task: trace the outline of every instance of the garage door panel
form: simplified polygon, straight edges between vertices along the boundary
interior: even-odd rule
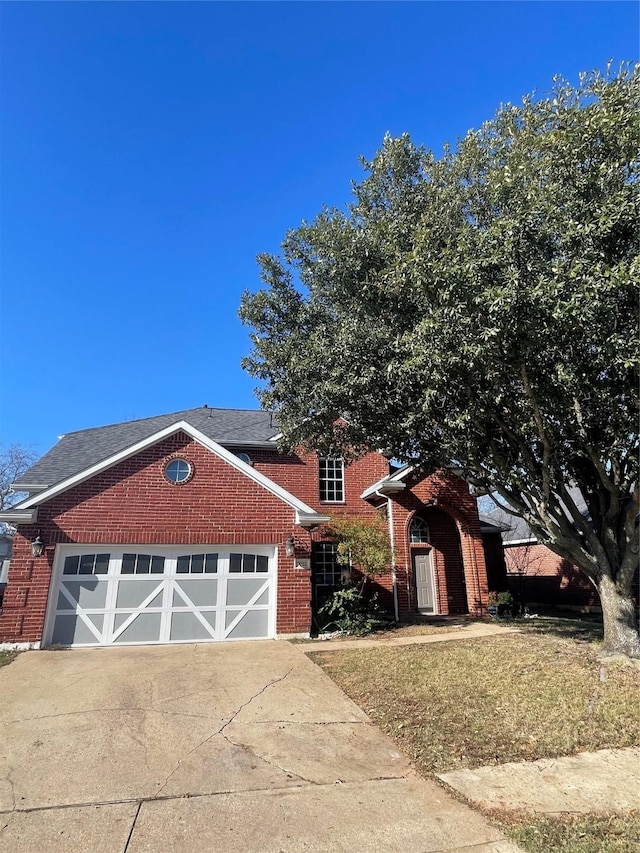
[[[65,579],[59,590],[56,606],[58,610],[74,610],[79,606],[84,609],[98,609],[106,607],[107,584],[92,578],[87,578],[82,580],[73,580]]]
[[[117,633],[118,629],[124,624],[131,614],[116,614],[116,622],[120,622],[119,626],[114,622],[114,632],[113,643],[137,643],[141,644],[148,643],[159,642],[160,638],[161,614],[144,612],[136,614],[133,620],[119,633]]]
[[[158,578],[140,579],[132,579],[120,580],[117,587],[117,592],[115,605],[117,609],[122,608],[136,608],[141,607],[148,597],[155,591],[156,595],[150,600],[146,606],[162,606],[163,590],[163,584],[158,585]]]
[[[216,624],[217,614],[214,612],[200,612],[200,619],[194,613],[188,612],[177,612],[172,614],[171,619],[170,640],[180,642],[189,641],[210,640],[216,638]]]
[[[226,611],[225,616],[225,639],[252,639],[267,636],[268,628],[268,620],[269,614],[267,610],[258,611],[254,610],[248,611]]]
[[[94,614],[92,619],[85,617],[78,617],[74,614],[63,615],[56,618],[51,644],[56,645],[64,645],[64,646],[99,643],[102,639],[103,615]],[[97,616],[101,617],[96,620],[98,624],[93,624]]]
[[[244,578],[240,579],[234,578],[230,578],[227,582],[227,595],[226,602],[228,606],[243,605],[248,605],[252,600],[265,586],[265,579],[262,577],[258,578]],[[268,588],[264,591],[268,593]]]
[[[172,607],[182,607],[186,606],[193,607],[215,606],[217,604],[218,586],[218,581],[214,578],[198,579],[200,578],[187,578],[174,581],[174,586],[172,602]]]

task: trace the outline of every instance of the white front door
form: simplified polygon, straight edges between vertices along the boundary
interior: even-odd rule
[[[176,549],[153,546],[78,546],[61,546],[57,549],[47,623],[46,644],[70,646],[191,642],[209,642],[219,640],[275,637],[276,580],[276,550],[268,546],[195,546]]]
[[[433,567],[432,550],[414,554],[413,560],[414,564],[417,603],[418,611],[425,614],[432,613],[436,613],[435,583]]]

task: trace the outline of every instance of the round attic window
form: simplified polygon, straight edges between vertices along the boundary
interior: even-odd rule
[[[165,477],[171,482],[175,484],[181,484],[186,482],[192,476],[192,465],[184,459],[178,458],[177,459],[173,459],[166,464],[164,471]]]
[[[240,460],[249,465],[251,464],[251,460],[249,455],[245,452],[239,452],[235,454]]]

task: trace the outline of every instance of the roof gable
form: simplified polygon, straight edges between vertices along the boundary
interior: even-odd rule
[[[216,409],[202,407],[175,413],[125,422],[68,433],[60,436],[58,443],[30,468],[21,478],[23,484],[41,484],[25,491],[51,486],[79,473],[180,421],[185,421],[205,436],[220,445],[265,445],[273,447],[273,438],[279,434],[279,425],[270,413],[258,410]]]
[[[297,524],[304,526],[315,526],[328,521],[328,517],[321,515],[282,487],[222,446],[185,421],[180,420],[125,448],[46,489],[38,494],[23,501],[14,508],[13,512],[29,510],[39,505],[131,457],[149,447],[178,432],[183,432],[250,479],[290,506],[295,511]]]

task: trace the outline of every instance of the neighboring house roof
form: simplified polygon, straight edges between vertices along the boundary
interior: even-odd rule
[[[500,531],[502,536],[502,540],[505,545],[514,544],[515,542],[536,541],[535,535],[531,530],[527,523],[519,516],[511,515],[497,506],[494,510],[480,516],[481,524],[491,524],[496,526]]]
[[[262,473],[213,440],[184,420],[178,420],[111,455],[52,485],[37,494],[26,499],[9,512],[0,514],[0,518],[8,520],[33,522],[37,517],[37,507],[48,500],[128,458],[178,432],[184,432],[219,457],[294,509],[296,523],[304,527],[314,527],[329,521],[329,517],[320,514]]]
[[[501,531],[503,544],[508,545],[537,541],[537,537],[522,517],[510,514],[495,504],[494,507],[479,515],[481,522],[494,524],[500,527]],[[568,491],[578,509],[584,516],[588,515],[587,508],[580,490],[576,485],[570,485]]]
[[[479,519],[481,532],[494,533],[501,533],[506,532],[509,528],[506,522],[502,522],[497,519],[490,516],[479,513]]]
[[[27,471],[21,478],[21,484],[39,484],[37,488],[42,488],[56,484],[106,459],[179,421],[185,421],[208,438],[223,446],[273,445],[271,439],[279,433],[279,425],[269,412],[252,410],[220,409],[204,407],[68,433],[61,436],[57,444]],[[27,491],[35,491],[36,487],[32,485]]]

